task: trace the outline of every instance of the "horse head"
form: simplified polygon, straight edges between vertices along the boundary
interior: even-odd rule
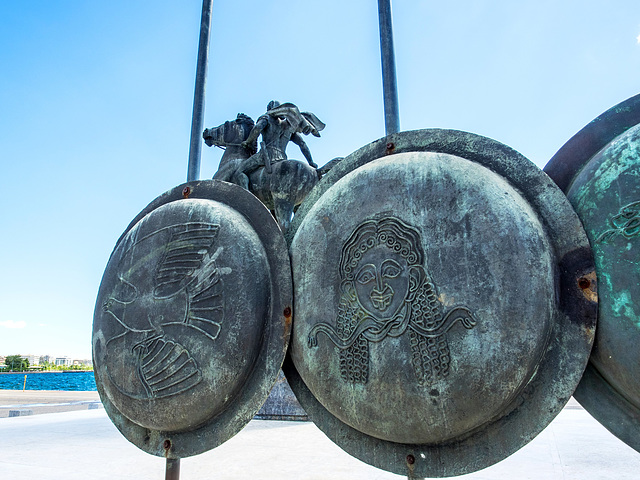
[[[248,116],[240,112],[236,119],[231,121],[227,121],[219,126],[205,129],[203,133],[203,139],[208,146],[231,147],[236,147],[240,149],[247,150],[247,157],[257,152],[257,141],[252,144],[249,149],[242,149],[241,144],[248,137],[250,132],[254,125],[254,121]]]
[[[243,113],[239,113],[236,119],[231,121],[226,121],[224,124],[204,130],[203,135],[203,139],[208,146],[217,146],[226,150],[220,161],[219,168],[213,178],[227,180],[229,176],[233,173],[242,160],[246,159],[257,152],[257,141],[247,148],[241,145],[248,137],[254,125],[253,119]]]

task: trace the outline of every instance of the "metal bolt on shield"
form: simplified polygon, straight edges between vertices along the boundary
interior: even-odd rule
[[[583,290],[588,288],[591,286],[591,282],[588,278],[584,277],[583,277],[578,280],[578,286]]]

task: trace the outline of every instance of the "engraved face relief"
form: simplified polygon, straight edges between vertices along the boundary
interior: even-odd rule
[[[640,201],[636,201],[620,208],[618,214],[610,218],[608,222],[612,228],[602,233],[596,240],[596,242],[605,242],[611,239],[617,235],[620,235],[626,239],[630,239],[639,235],[640,235]]]
[[[429,385],[436,379],[449,374],[450,354],[446,332],[459,320],[467,330],[475,326],[476,320],[469,309],[463,306],[454,307],[444,315],[435,285],[427,272],[419,231],[396,217],[387,217],[365,221],[356,228],[343,247],[340,263],[341,291],[335,327],[328,323],[316,323],[307,338],[310,349],[318,345],[318,336],[321,332],[334,344],[338,352],[341,377],[349,383],[366,383],[369,375],[369,342],[382,342],[388,337],[408,336],[411,352],[412,364],[418,383]]]
[[[117,333],[106,340],[107,371],[114,385],[124,394],[133,398],[160,398],[178,395],[191,389],[202,381],[202,369],[194,357],[193,349],[207,345],[216,340],[222,327],[224,307],[222,275],[230,273],[228,269],[218,267],[217,260],[222,253],[222,248],[214,248],[219,225],[191,222],[158,229],[140,238],[132,234],[129,246],[122,252],[115,284],[101,306],[106,316],[113,322],[111,331]],[[135,369],[135,375],[125,375],[132,365]]]
[[[380,318],[389,318],[396,314],[405,302],[409,288],[408,263],[399,253],[391,251],[385,246],[378,245],[365,253],[360,261],[359,268],[355,276],[354,284],[357,297],[361,307],[371,315]]]

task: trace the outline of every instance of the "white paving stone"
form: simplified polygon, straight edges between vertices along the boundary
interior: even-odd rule
[[[0,480],[41,480],[164,479],[164,459],[148,455],[127,441],[110,422],[104,410],[100,409],[0,419],[0,434],[3,446],[0,458]],[[350,480],[385,480],[406,478],[371,467],[348,455],[330,441],[311,423],[254,420],[236,436],[215,450],[182,460],[180,477],[184,480],[225,480],[249,478],[264,480],[286,479],[307,480],[341,479]],[[611,434],[585,411],[570,404],[533,442],[503,461],[482,471],[454,478],[481,480],[505,479],[526,480],[598,480],[603,479],[628,480],[640,478],[640,455]]]

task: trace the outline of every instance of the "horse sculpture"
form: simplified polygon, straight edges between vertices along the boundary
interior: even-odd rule
[[[296,160],[283,160],[272,164],[272,173],[267,173],[264,167],[260,167],[249,174],[249,183],[250,191],[268,208],[273,212],[282,232],[286,231],[291,221],[295,207],[300,204],[318,182],[320,174],[306,163]],[[242,161],[248,158],[256,152],[256,144],[245,149],[241,144],[247,138],[254,125],[253,121],[249,116],[239,113],[236,119],[203,131],[204,142],[209,146],[218,146],[226,149],[221,159],[219,167],[213,179],[232,181],[236,170]]]

